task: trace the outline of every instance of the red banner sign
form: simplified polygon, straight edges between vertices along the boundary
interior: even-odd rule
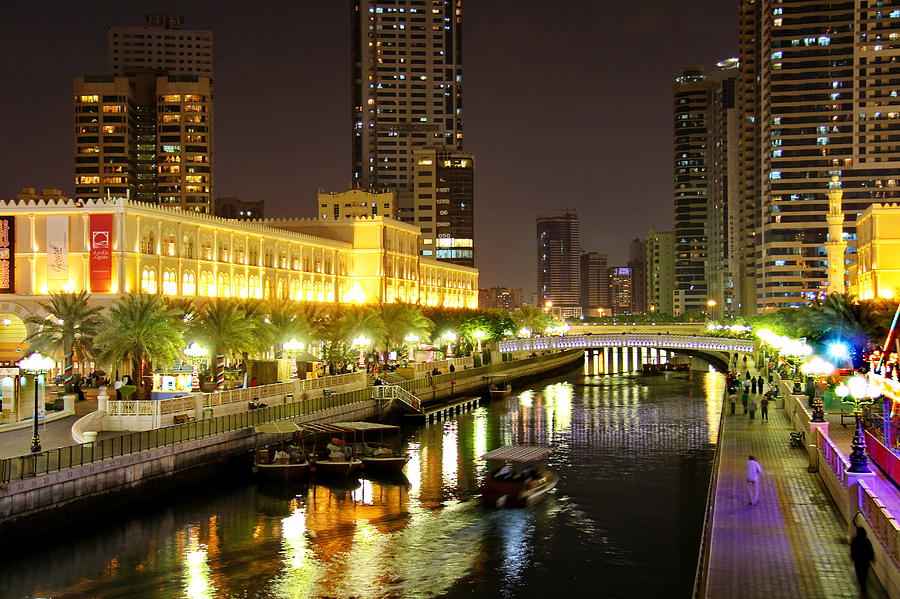
[[[0,293],[15,293],[15,216],[0,216]]]
[[[113,214],[90,214],[90,288],[92,293],[110,293],[112,289],[112,236]]]

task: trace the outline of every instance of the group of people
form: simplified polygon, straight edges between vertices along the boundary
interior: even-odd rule
[[[726,374],[726,384],[730,407],[730,414],[735,416],[738,396],[739,392],[743,410],[741,414],[748,414],[751,422],[755,420],[757,410],[761,411],[761,421],[768,421],[768,405],[777,395],[777,389],[771,378],[768,382],[760,375],[753,377],[748,369],[742,379],[737,371],[732,370]]]

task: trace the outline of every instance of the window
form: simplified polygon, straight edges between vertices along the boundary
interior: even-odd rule
[[[231,293],[228,274],[223,273],[218,274],[218,297],[230,297]]]
[[[182,278],[182,295],[188,296],[192,296],[196,295],[196,279],[195,274],[191,271],[184,271]]]
[[[162,290],[165,295],[178,295],[177,275],[175,269],[166,269],[163,274],[163,279]]]
[[[153,294],[157,293],[157,277],[155,268],[151,267],[144,267],[141,272],[141,292]]]

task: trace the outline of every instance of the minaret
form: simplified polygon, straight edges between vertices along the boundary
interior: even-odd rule
[[[844,276],[845,270],[844,253],[847,245],[843,238],[843,228],[844,216],[842,210],[842,190],[840,186],[840,179],[839,175],[832,175],[828,194],[829,204],[829,210],[826,218],[828,226],[828,240],[825,244],[827,253],[828,267],[828,284],[826,293],[830,295],[834,293],[845,293],[845,287]]]

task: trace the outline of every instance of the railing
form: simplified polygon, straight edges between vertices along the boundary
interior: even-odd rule
[[[504,340],[498,343],[499,351],[503,352],[579,348],[610,347],[642,347],[707,350],[750,353],[754,351],[754,340],[736,339],[695,335],[678,335],[639,333],[618,333],[613,334],[571,335]]]
[[[0,463],[0,482],[7,483],[121,456],[229,432],[237,431],[266,422],[293,418],[371,399],[368,389],[362,389],[319,397],[201,420],[157,429],[129,433],[84,444],[68,446],[38,453],[3,459]]]
[[[383,385],[372,387],[372,399],[381,400],[392,400],[396,399],[417,411],[421,412],[422,408],[420,399],[399,385]]]
[[[822,454],[837,479],[844,488],[848,486],[848,481],[846,471],[850,468],[850,463],[843,455],[834,443],[832,439],[824,434],[821,429],[816,429],[816,445],[818,449]]]
[[[859,509],[883,547],[892,560],[895,568],[900,566],[900,526],[889,514],[885,507],[877,497],[873,494],[864,481],[860,481],[858,486],[859,490]]]

